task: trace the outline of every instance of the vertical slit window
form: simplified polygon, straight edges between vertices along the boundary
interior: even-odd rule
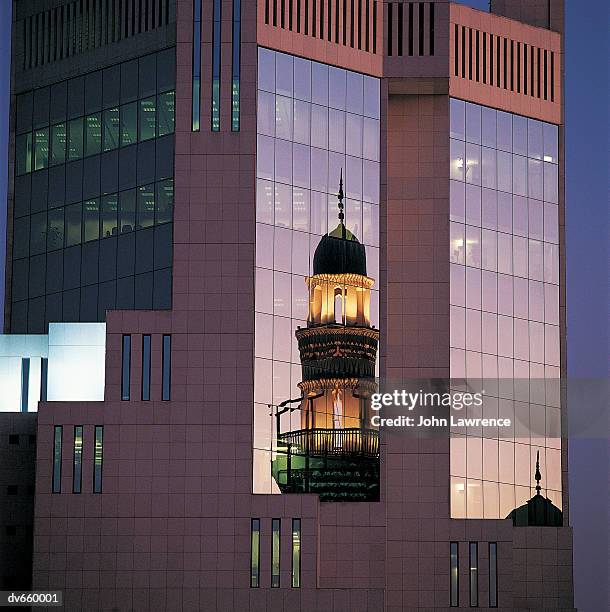
[[[308,36],[309,30],[309,0],[302,0],[305,2],[304,11],[304,34]]]
[[[279,0],[273,0],[273,25],[274,27],[277,26],[277,1]]]
[[[281,0],[280,11],[280,26],[283,30],[285,27],[285,0]]]
[[[47,399],[48,372],[48,358],[41,358],[41,372],[40,395],[40,401],[46,401]]]
[[[551,88],[550,86],[551,92],[551,101],[554,102],[555,100],[555,80],[554,82],[555,77],[555,73],[554,58],[555,60],[554,52],[550,51],[550,59],[551,63],[550,70]]]
[[[475,30],[475,47],[476,51],[475,56],[475,78],[476,82],[480,82],[480,67],[479,69],[480,63],[480,32],[477,30]]]
[[[514,91],[514,77],[515,73],[514,66],[515,60],[514,43],[512,39],[510,42],[510,87],[511,91]]]
[[[358,49],[362,49],[362,0],[358,0]]]
[[[370,0],[365,0],[365,51],[369,52],[370,33],[369,35],[370,29]]]
[[[232,44],[232,102],[231,107],[232,111],[231,118],[231,127],[232,131],[239,131],[240,127],[240,53],[241,31],[241,0],[233,0]],[[290,29],[292,29],[292,1],[290,4]]]
[[[462,26],[462,33],[461,31],[462,37],[461,43],[462,63],[462,78],[466,78],[466,30],[465,26]]]
[[[144,402],[150,400],[150,385],[151,363],[151,335],[145,334],[142,338],[142,381],[141,398]]]
[[[81,493],[82,479],[82,456],[83,434],[83,427],[78,425],[74,427],[73,459],[73,493]]]
[[[312,0],[312,31],[311,33],[313,37],[316,37],[317,27],[317,4],[318,0]]]
[[[472,80],[473,72],[472,68],[473,68],[472,64],[473,56],[473,32],[472,28],[469,28],[468,31],[469,32],[468,39],[468,76],[469,80]]]
[[[523,89],[523,93],[527,96],[528,90],[528,48],[527,44],[524,44],[523,55],[524,70]]]
[[[403,53],[403,3],[398,3],[398,18],[397,31],[398,35],[397,46],[397,55],[402,57]]]
[[[94,463],[93,486],[93,493],[102,493],[102,479],[103,457],[103,426],[95,426],[94,453]]]
[[[265,0],[265,10],[264,14],[265,16],[265,24],[269,24],[269,4],[270,0]]]
[[[497,543],[491,541],[489,544],[489,607],[493,608],[498,607],[498,595],[497,572]]]
[[[193,63],[192,70],[192,131],[200,131],[200,108],[201,86],[201,5],[203,0],[193,0],[193,48],[192,59]]]
[[[501,38],[498,36],[496,36],[496,86],[500,88],[501,82]]]
[[[430,51],[430,55],[434,57],[435,51],[435,5],[433,1],[429,5],[430,11],[429,20],[430,18],[429,29],[429,33],[430,39],[429,43]]]
[[[171,335],[163,335],[162,346],[162,401],[170,401],[171,381]]]
[[[507,89],[508,83],[508,42],[505,37],[503,40],[503,85],[504,89]]]
[[[388,7],[388,56],[392,56],[392,44],[393,14],[393,4],[389,2]]]
[[[211,131],[220,131],[220,84],[221,62],[221,0],[213,0],[213,21],[212,44],[212,85],[211,108]]]
[[[339,15],[339,4],[340,0],[335,0],[335,43],[339,44],[339,22],[340,24]],[[368,8],[368,4],[367,2],[367,6]]]
[[[259,587],[260,581],[260,519],[251,519],[251,578],[250,585],[253,589]]]
[[[483,62],[483,83],[486,84],[487,82],[487,33],[483,31],[482,35],[483,41],[482,40]]]
[[[517,41],[517,76],[516,85],[517,93],[521,93],[521,43]]]
[[[546,49],[544,51],[544,99],[547,100],[548,98],[548,85],[547,87],[548,81],[548,53]]]
[[[537,62],[536,77],[537,81],[536,92],[536,97],[541,98],[541,86],[540,82],[541,78],[541,49],[537,47]]]
[[[54,426],[53,456],[52,493],[60,493],[61,491],[62,444],[62,426]]]
[[[296,12],[296,27],[297,33],[301,33],[301,1],[303,0],[296,0]]]
[[[130,398],[130,373],[131,351],[131,335],[123,335],[122,340],[122,364],[121,387],[121,399],[127,402]]]
[[[424,3],[420,1],[419,6],[419,21],[418,25],[419,35],[419,55],[422,56],[424,55]]]
[[[450,607],[459,607],[459,571],[458,548],[458,542],[451,542],[450,545]]]
[[[454,26],[454,72],[456,77],[459,76],[459,28],[456,23]]]
[[[351,0],[350,21],[350,45],[353,49],[354,45],[354,29],[355,9],[354,0]],[[391,10],[392,4],[390,4],[390,16],[391,14]]]
[[[478,607],[478,544],[474,542],[469,543],[469,591],[470,607]]]
[[[291,586],[298,589],[301,585],[300,579],[301,565],[301,519],[292,519],[292,579]]]
[[[493,86],[494,82],[494,38],[492,33],[489,37],[490,47],[490,59],[489,63],[490,73],[490,79],[489,83]]]
[[[324,18],[325,20],[324,0],[320,0],[320,12],[319,19],[320,23],[319,32],[319,37],[322,41],[324,38],[324,31],[325,27]]]
[[[28,412],[29,392],[29,384],[30,362],[30,358],[22,358],[21,363],[21,412]]]
[[[272,548],[271,571],[271,587],[276,588],[280,588],[280,519],[273,518],[272,521]]]
[[[530,95],[533,96],[535,95],[534,84],[535,60],[534,48],[532,45],[530,48]]]
[[[408,52],[409,56],[413,56],[414,50],[414,9],[413,2],[410,2],[408,6],[408,19],[409,23],[408,30]],[[457,24],[456,26],[456,32],[457,30]]]
[[[342,27],[342,43],[345,47],[346,43],[347,39],[347,0],[342,0],[343,4]]]
[[[377,10],[378,4],[377,0],[374,0],[373,3],[373,53],[376,53],[377,31]]]

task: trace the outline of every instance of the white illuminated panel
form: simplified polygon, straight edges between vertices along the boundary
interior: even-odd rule
[[[48,351],[49,359],[47,400],[52,401],[104,401],[105,360],[105,323],[50,323]]]
[[[27,407],[28,413],[37,411],[41,391],[42,373],[42,358],[48,358],[47,389],[47,401],[103,401],[105,374],[105,323],[49,323],[49,335],[0,335],[0,412],[19,412],[22,408],[22,359],[29,358],[28,398]]]

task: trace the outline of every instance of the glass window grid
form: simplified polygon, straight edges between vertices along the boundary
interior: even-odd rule
[[[336,195],[339,172],[343,168],[346,195],[346,223],[366,247],[368,274],[377,281],[371,293],[371,316],[373,325],[378,325],[379,295],[379,225],[378,194],[361,194],[363,180],[354,194],[347,162],[373,167],[378,186],[379,126],[379,83],[376,79],[259,47],[258,109],[257,228],[257,286],[262,287],[263,278],[271,280],[273,290],[265,295],[256,294],[256,310],[255,385],[257,390],[264,389],[264,396],[255,389],[255,456],[267,465],[264,476],[254,467],[254,491],[268,493],[277,492],[268,469],[273,431],[267,403],[277,404],[291,395],[301,377],[301,368],[294,333],[296,326],[306,326],[308,300],[304,277],[309,275],[314,251],[321,236],[337,225]],[[310,119],[315,110],[322,119],[334,110],[347,120],[348,115],[362,124],[362,136],[357,137],[355,145],[363,148],[359,158],[330,150],[328,141],[315,141],[325,131],[312,119],[305,122],[306,130],[298,132],[299,118],[296,107]],[[305,163],[313,167],[316,160],[322,159],[323,185],[311,183],[314,172],[304,181],[295,178],[301,167],[295,164],[286,175],[279,177],[273,162],[269,173],[265,171],[262,154],[268,148],[276,149],[280,161],[296,150],[311,151]],[[361,96],[346,96],[328,84],[339,83],[353,91],[361,91]],[[377,143],[369,142],[364,146],[364,122]],[[296,412],[286,416],[295,427],[300,417]],[[307,252],[308,258],[293,257],[294,252]],[[355,228],[350,215],[358,214]],[[345,151],[347,141],[335,148]],[[287,120],[292,124],[286,127],[281,124]],[[293,202],[292,210],[284,202]],[[261,106],[261,97],[267,102]]]
[[[102,493],[102,483],[103,461],[103,426],[95,426],[94,431],[94,451],[93,474],[93,493]]]
[[[73,458],[73,493],[81,493],[82,483],[82,457],[83,435],[83,425],[74,426],[74,435]]]
[[[504,113],[451,99],[451,229],[450,233],[451,289],[451,353],[452,377],[485,378],[485,365],[498,373],[499,364],[511,366],[511,377],[516,370],[533,379],[537,373],[554,388],[559,374],[558,275],[558,249],[556,185],[542,194],[542,188],[535,193],[540,199],[515,195],[512,188],[504,191],[493,181],[485,188],[485,180],[468,180],[468,160],[480,161],[480,155],[463,155],[466,148],[478,147],[482,133],[482,151],[488,150],[495,154],[494,141],[498,141],[497,153],[526,160],[524,185],[528,185],[527,170],[537,163],[553,169],[547,177],[557,184],[557,126]],[[512,477],[503,479],[498,462],[498,478],[466,478],[472,468],[490,461],[482,456],[466,461],[474,449],[464,450],[464,469],[457,469],[461,433],[453,432],[452,447],[459,447],[451,454],[452,517],[485,518],[500,518],[536,492],[531,484],[536,449],[540,448],[543,460],[553,464],[555,488],[549,487],[548,494],[552,499],[561,500],[559,435],[536,436],[534,431],[527,439],[514,435],[500,442],[511,444],[513,457],[530,455],[528,464],[522,465],[527,479],[518,484],[519,465],[514,461]],[[546,419],[545,431],[560,418],[559,408],[547,392],[546,405],[543,398],[537,403],[530,398],[526,404],[532,411],[543,410]],[[500,199],[504,204],[508,198],[521,206],[520,219],[511,214],[510,233],[499,227]],[[536,356],[527,345],[523,354],[515,352],[531,329],[540,329],[542,350]],[[499,337],[507,323],[511,328],[510,347],[498,350]],[[455,491],[470,491],[478,486],[480,492],[470,508],[465,492],[462,502]],[[500,298],[500,287],[513,291],[508,303]],[[502,256],[501,246],[507,246],[513,251],[508,260]],[[544,194],[553,193],[553,202],[545,201]],[[512,497],[512,503],[503,504],[501,497]],[[490,287],[494,288],[494,299],[488,299]],[[480,437],[479,432],[467,432],[476,439]],[[512,120],[513,130],[505,133]],[[503,136],[495,133],[504,128]],[[479,119],[483,129],[477,129]]]

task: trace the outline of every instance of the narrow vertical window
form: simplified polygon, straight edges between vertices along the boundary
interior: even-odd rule
[[[122,342],[122,364],[121,387],[121,399],[127,401],[130,399],[130,373],[131,351],[131,335],[123,335]]]
[[[551,92],[551,101],[554,102],[555,100],[555,59],[554,52],[550,51],[550,76],[551,82],[550,86]]]
[[[424,3],[420,1],[419,6],[419,24],[418,22],[419,30],[419,55],[422,56],[424,55]]]
[[[461,43],[462,43],[461,47],[462,55],[462,78],[466,78],[466,30],[465,26],[462,26],[462,38]]]
[[[458,551],[458,542],[451,542],[450,545],[450,607],[459,607],[459,574]]]
[[[497,543],[491,541],[489,544],[489,607],[498,607],[498,596],[497,573]]]
[[[392,56],[392,40],[393,20],[392,16],[393,4],[388,2],[388,56]]]
[[[540,84],[541,78],[541,49],[537,47],[537,68],[536,72],[537,84],[536,88],[537,92],[536,97],[540,98],[541,96],[541,82]]]
[[[212,43],[212,85],[211,108],[211,131],[220,131],[220,84],[221,62],[221,0],[213,0],[213,20]]]
[[[377,31],[377,8],[378,2],[375,0],[373,2],[373,53],[376,54]],[[344,31],[344,45],[345,43],[345,29]],[[345,27],[345,14],[344,16],[344,29]]]
[[[73,493],[81,493],[82,477],[82,455],[83,433],[83,426],[78,425],[74,427],[73,459]]]
[[[494,39],[493,34],[490,34],[489,38],[490,42],[490,85],[492,85],[493,87],[494,79]]]
[[[470,607],[478,607],[478,544],[475,542],[471,542],[469,546],[469,591]]]
[[[496,50],[496,84],[499,88],[501,84],[501,37],[496,35],[496,43],[497,41]]]
[[[517,73],[516,88],[518,93],[522,92],[521,91],[521,43],[517,41]]]
[[[430,39],[429,43],[430,47],[430,55],[434,57],[435,51],[435,6],[434,2],[429,3],[430,12],[430,16],[429,33]]]
[[[482,35],[483,39],[483,82],[485,85],[487,82],[487,33],[485,32],[484,31]]]
[[[260,519],[251,519],[251,579],[250,586],[253,588],[259,587],[260,571]]]
[[[48,358],[41,358],[41,370],[40,397],[40,401],[46,401],[47,399],[48,372]]]
[[[524,42],[524,53],[523,51],[524,68],[523,92],[526,96],[528,91],[528,46]]]
[[[53,458],[52,491],[52,493],[61,493],[62,444],[62,426],[54,426]]]
[[[459,25],[455,24],[454,29],[454,67],[455,77],[459,76],[459,31],[458,26]]]
[[[294,588],[298,588],[301,586],[300,582],[301,560],[301,519],[292,519],[292,581],[291,586]]]
[[[192,58],[193,62],[192,71],[192,131],[200,131],[200,107],[201,85],[201,6],[202,0],[193,0],[193,51]]]
[[[548,80],[548,53],[546,49],[544,51],[544,99],[547,100],[548,98],[548,86],[547,88]]]
[[[30,358],[22,358],[21,363],[21,412],[28,412],[29,392],[29,384],[30,362]]]
[[[150,385],[151,363],[151,335],[145,334],[142,338],[142,381],[141,398],[144,402],[150,400]]]
[[[280,519],[272,519],[272,549],[271,572],[271,587],[276,588],[280,588]]]
[[[469,34],[468,39],[469,37],[468,44],[468,76],[469,80],[472,80],[473,73],[472,69],[473,57],[473,32],[472,27],[468,29]]]
[[[397,51],[398,56],[403,56],[403,3],[398,3],[398,23],[397,28],[398,32]]]
[[[162,401],[170,401],[171,377],[171,335],[163,335],[162,354]]]
[[[240,52],[241,30],[241,0],[233,0],[232,47],[232,112],[231,127],[232,131],[239,131],[240,127]],[[292,20],[292,11],[290,15],[290,20]]]
[[[480,80],[480,32],[477,30],[475,30],[475,46],[476,50],[475,57],[475,79],[478,83]]]
[[[102,478],[103,456],[103,426],[95,426],[94,455],[93,493],[102,493]]]
[[[508,42],[505,37],[503,40],[503,85],[504,89],[507,89],[508,81]]]
[[[514,48],[514,41],[510,40],[510,65],[511,63],[510,70],[510,87],[511,91],[514,91],[514,80],[515,72],[514,68],[515,62],[514,55],[515,57]]]
[[[414,9],[413,2],[410,2],[408,6],[408,19],[409,23],[408,30],[408,55],[413,57],[414,49]],[[457,26],[456,24],[456,34],[457,32]]]

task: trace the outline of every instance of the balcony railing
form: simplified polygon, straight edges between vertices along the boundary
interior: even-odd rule
[[[288,445],[290,454],[294,455],[323,456],[339,456],[354,455],[375,458],[379,457],[379,434],[378,430],[355,428],[345,429],[304,429],[282,433],[278,437],[278,445]],[[280,447],[277,452],[281,452]]]

